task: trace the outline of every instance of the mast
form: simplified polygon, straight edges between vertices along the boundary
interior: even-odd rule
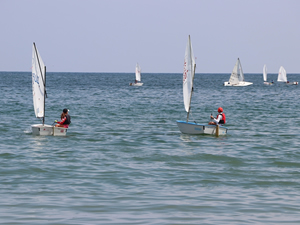
[[[189,109],[187,113],[187,121],[185,122],[188,122],[191,105],[191,102],[193,90],[193,84],[195,72],[196,66],[196,64],[194,64],[194,69],[192,64],[191,63],[192,77],[192,83],[191,92],[189,104]],[[191,47],[190,34],[189,36],[189,40],[190,56],[191,62],[193,62],[192,57],[192,51]]]

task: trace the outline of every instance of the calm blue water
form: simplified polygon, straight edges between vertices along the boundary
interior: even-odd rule
[[[182,74],[142,74],[144,87],[134,87],[127,85],[134,80],[134,74],[76,73],[47,73],[46,123],[51,124],[58,119],[63,108],[69,108],[72,121],[67,137],[35,136],[31,134],[31,125],[40,122],[34,116],[31,87],[31,73],[0,72],[0,97],[0,224],[288,224],[300,224],[300,124],[299,85],[276,84],[272,86],[264,86],[261,74],[245,74],[245,80],[255,83],[247,87],[222,87],[223,82],[228,81],[230,74],[196,74],[191,119],[203,123],[208,123],[211,112],[215,115],[218,107],[223,107],[227,119],[228,135],[224,137],[183,135],[179,131],[175,122],[186,118],[182,97]],[[289,81],[300,81],[300,74],[288,74]],[[269,80],[276,79],[277,74],[270,74]]]

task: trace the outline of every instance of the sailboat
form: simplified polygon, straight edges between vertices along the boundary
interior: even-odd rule
[[[186,121],[182,121],[178,120],[177,123],[179,129],[182,133],[189,134],[214,134],[218,136],[219,135],[226,135],[227,133],[228,128],[221,126],[217,125],[199,124],[195,122],[189,122],[189,115],[191,106],[191,102],[193,90],[193,85],[195,73],[196,65],[191,43],[190,37],[189,35],[185,53],[184,65],[183,80],[183,97],[185,109],[187,113],[187,117]]]
[[[136,80],[135,78],[135,83],[131,83],[128,85],[133,86],[141,86],[144,84],[142,83],[141,82],[141,69],[138,63],[136,65],[135,72]]]
[[[33,101],[35,116],[42,120],[42,124],[35,124],[31,126],[33,135],[43,135],[66,136],[67,128],[60,127],[56,127],[52,125],[45,125],[45,99],[47,95],[46,90],[46,67],[36,47],[35,43],[33,43],[32,56],[32,85]]]
[[[282,65],[279,70],[277,81],[278,82],[285,82],[287,84],[292,84],[296,85],[299,83],[297,82],[290,82],[287,80],[287,76],[286,71]]]
[[[244,80],[244,76],[241,64],[239,58],[238,58],[236,63],[231,74],[230,78],[228,82],[224,82],[223,86],[248,86],[254,84],[250,82],[245,82]]]
[[[263,76],[264,84],[267,85],[271,85],[275,82],[271,81],[273,82],[267,82],[267,69],[266,65],[264,65],[263,70]]]

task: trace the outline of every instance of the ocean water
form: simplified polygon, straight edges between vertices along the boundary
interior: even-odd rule
[[[228,135],[224,137],[181,134],[175,120],[184,120],[186,116],[183,104],[181,74],[142,74],[143,87],[129,87],[129,82],[134,82],[134,74],[92,73],[47,73],[46,124],[52,124],[54,120],[59,119],[62,108],[69,108],[72,119],[72,123],[66,137],[36,136],[31,135],[31,125],[40,122],[34,115],[31,86],[31,72],[0,72],[0,96],[0,224],[300,224],[300,121],[299,86],[275,83],[272,87],[263,85],[262,74],[245,74],[245,80],[255,83],[247,87],[223,87],[223,82],[228,81],[230,74],[196,74],[190,120],[202,123],[208,123],[210,114],[216,115],[218,107],[223,107],[227,119]],[[300,74],[288,74],[289,81],[300,81]],[[276,80],[277,74],[269,74],[269,80]]]

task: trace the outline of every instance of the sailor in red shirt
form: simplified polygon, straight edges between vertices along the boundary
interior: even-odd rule
[[[59,123],[54,126],[58,127],[61,127],[68,128],[70,123],[71,123],[71,118],[69,114],[68,115],[69,110],[65,108],[64,110],[63,108],[63,112],[61,116],[61,121],[59,121],[55,120],[56,123]]]
[[[210,125],[218,125],[218,124],[222,125],[226,123],[226,117],[224,112],[223,111],[222,107],[220,107],[219,106],[218,111],[219,115],[218,113],[217,118],[214,118],[211,114],[211,119],[212,119],[214,120],[208,123]]]

